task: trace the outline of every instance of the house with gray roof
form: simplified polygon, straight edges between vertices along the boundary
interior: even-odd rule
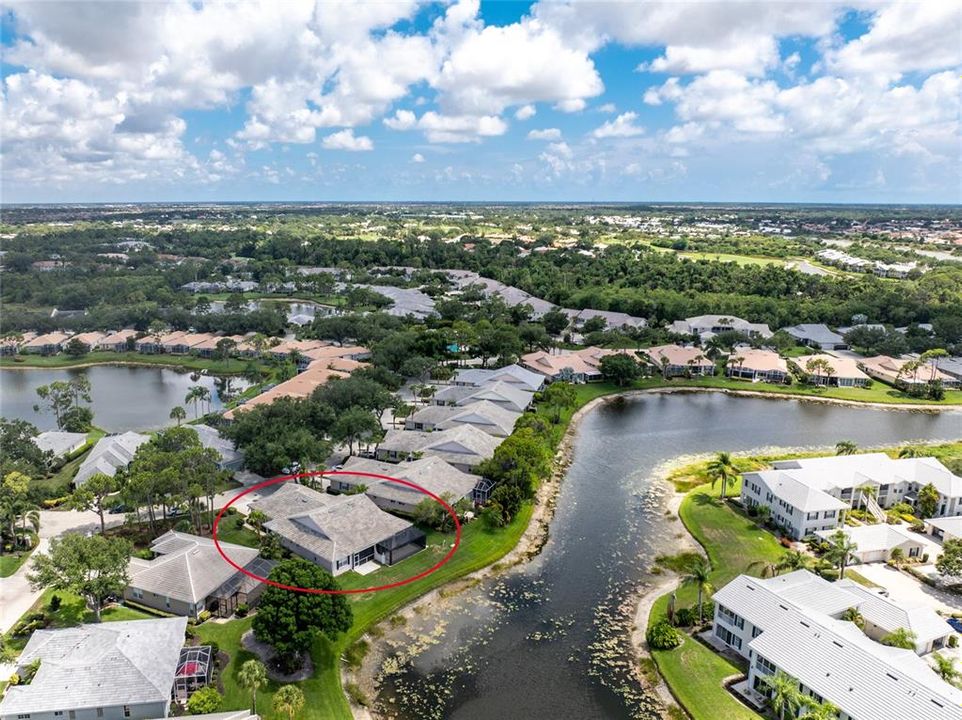
[[[752,323],[736,316],[714,315],[703,315],[675,321],[669,325],[669,331],[676,334],[687,335],[696,335],[704,342],[721,333],[731,331],[740,332],[750,337],[769,338],[773,333],[767,324],[759,323]]]
[[[196,432],[203,447],[215,450],[221,458],[218,463],[219,469],[234,471],[241,469],[244,462],[244,456],[243,452],[235,448],[234,443],[230,440],[221,436],[217,429],[204,424],[188,426]]]
[[[911,532],[901,525],[890,525],[884,522],[854,526],[844,526],[834,531],[819,531],[814,533],[825,540],[829,540],[833,534],[839,530],[858,547],[851,554],[858,562],[865,563],[887,562],[891,557],[894,550],[899,549],[906,559],[920,557],[926,552],[926,544],[919,534]]]
[[[742,574],[716,592],[712,643],[725,647],[745,658],[749,666],[747,679],[733,689],[758,701],[764,701],[766,678],[782,671],[798,681],[801,692],[818,702],[829,701],[841,710],[841,717],[851,720],[904,720],[911,717],[932,720],[960,720],[962,716],[962,692],[940,678],[919,654],[941,647],[954,631],[929,608],[907,608],[848,581],[829,583],[804,569],[766,580]],[[873,639],[907,622],[927,638],[924,648],[912,650],[886,646]],[[849,608],[857,609],[866,621],[864,633],[854,622],[840,620]]]
[[[398,462],[417,459],[426,456],[440,457],[454,467],[466,472],[471,472],[483,461],[491,458],[502,440],[482,431],[471,425],[462,425],[447,430],[431,432],[425,432],[402,430],[389,430],[377,447],[376,456],[379,461]]]
[[[254,605],[265,585],[241,572],[226,562],[211,539],[172,530],[157,538],[149,549],[157,556],[150,560],[132,556],[128,569],[130,581],[124,592],[124,599],[165,612],[196,618],[202,611],[207,610],[221,617],[230,617],[239,604]],[[264,578],[273,566],[273,562],[260,557],[257,549],[220,541],[221,548],[235,563]]]
[[[50,453],[55,458],[60,458],[75,452],[83,447],[87,441],[87,434],[55,431],[45,431],[31,439],[41,451]]]
[[[485,400],[502,406],[515,412],[523,412],[531,405],[534,396],[533,392],[526,391],[506,382],[483,383],[480,387],[460,386],[453,385],[445,387],[435,393],[431,399],[431,404],[442,405],[455,405],[464,406],[479,401]]]
[[[412,555],[426,546],[425,535],[409,522],[383,511],[365,494],[326,496],[311,490],[318,496],[315,508],[284,517],[277,517],[264,524],[265,529],[277,536],[281,544],[292,552],[324,568],[335,576],[372,562],[384,565],[391,565]]]
[[[833,331],[824,324],[799,324],[784,329],[788,334],[804,345],[825,350],[842,350],[847,349],[848,345],[843,336]]]
[[[29,683],[8,687],[0,704],[0,720],[38,720],[103,718],[109,720],[164,718],[169,715],[173,684],[185,638],[187,618],[171,618],[89,624],[54,630],[39,630],[34,633],[16,662],[20,673],[35,660],[41,661],[35,675]]]
[[[150,440],[149,436],[133,432],[126,432],[121,434],[107,436],[100,439],[84,459],[73,480],[73,486],[78,487],[84,484],[89,478],[98,473],[113,477],[119,469],[128,467],[138,448]]]
[[[463,425],[470,425],[497,437],[506,437],[512,433],[515,424],[522,413],[514,411],[486,400],[482,400],[462,406],[429,405],[418,410],[405,419],[405,430],[424,431],[444,430]]]
[[[615,311],[584,309],[580,310],[576,309],[563,308],[562,311],[568,316],[575,328],[580,330],[586,322],[594,318],[599,318],[605,321],[605,329],[611,330],[630,329],[642,329],[648,325],[646,319]]]
[[[453,504],[463,499],[473,499],[475,489],[482,479],[478,476],[463,472],[437,457],[432,456],[409,462],[395,464],[353,457],[348,460],[341,472],[347,473],[351,472],[381,475],[408,481]],[[331,488],[343,492],[349,492],[363,485],[365,494],[384,510],[409,514],[413,513],[417,505],[426,499],[431,500],[424,493],[399,483],[357,475],[338,475],[330,475]]]
[[[459,370],[452,382],[454,385],[479,387],[496,382],[502,382],[530,392],[538,392],[544,387],[545,381],[544,376],[527,369],[517,364],[514,364],[495,369],[475,368]]]

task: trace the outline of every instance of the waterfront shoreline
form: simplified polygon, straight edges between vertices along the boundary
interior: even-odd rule
[[[905,404],[883,404],[789,394],[690,386],[627,389],[593,398],[573,413],[555,454],[555,464],[550,478],[539,486],[535,499],[535,507],[527,527],[514,547],[498,561],[439,587],[398,609],[395,614],[406,618],[442,609],[435,606],[439,597],[450,598],[476,586],[479,582],[528,562],[538,556],[550,540],[550,528],[562,482],[572,461],[575,439],[586,416],[601,405],[627,398],[656,394],[704,393],[709,392],[764,399],[810,401],[857,407],[912,412],[928,407],[937,411],[960,411],[959,406],[916,406]],[[652,683],[642,676],[639,663],[644,658],[649,658],[644,639],[651,607],[678,581],[675,573],[666,573],[664,580],[644,589],[639,589],[630,604],[634,609],[634,625],[630,637],[636,674],[643,687],[654,693],[663,705],[679,705],[659,670],[657,683]],[[678,520],[683,536],[671,549],[675,553],[692,548],[704,554],[704,550],[678,516],[678,509],[688,492],[677,492],[666,479],[673,470],[709,456],[680,454],[659,468],[655,482],[665,482],[671,493],[667,508]],[[370,636],[369,629],[362,637],[371,644],[371,651],[358,671],[341,670],[342,687],[352,681],[371,691],[383,658],[372,668],[374,658],[380,655],[382,638]],[[827,445],[813,448],[785,447],[762,447],[736,453],[740,456],[759,454],[786,454],[802,451],[832,450]],[[368,720],[379,717],[369,709],[350,704],[355,720]]]

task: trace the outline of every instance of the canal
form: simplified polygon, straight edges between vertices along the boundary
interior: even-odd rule
[[[628,636],[632,622],[633,596],[655,580],[649,572],[657,555],[672,552],[683,527],[664,515],[669,495],[663,483],[654,482],[659,467],[684,455],[775,447],[828,447],[845,438],[864,446],[962,437],[962,414],[893,411],[787,400],[737,397],[713,393],[685,394],[651,394],[604,403],[585,416],[575,437],[573,461],[562,485],[548,544],[534,561],[481,584],[415,619],[402,640],[393,645],[384,664],[376,709],[381,716],[409,720],[428,718],[483,720],[494,717],[586,720],[657,717],[656,705],[636,681]]]
[[[191,387],[201,385],[211,392],[210,409],[216,411],[224,406],[216,377],[171,368],[118,365],[102,365],[73,369],[0,369],[0,416],[9,419],[25,419],[43,430],[56,429],[52,412],[35,412],[34,407],[39,401],[35,388],[56,381],[65,381],[82,374],[90,379],[94,423],[108,432],[121,432],[129,430],[151,430],[174,424],[169,415],[173,406],[184,406],[189,419],[194,417],[195,406],[185,404],[185,397]],[[230,380],[231,391],[237,393],[248,387],[249,382],[233,376]],[[207,410],[205,405],[197,408],[201,413]]]

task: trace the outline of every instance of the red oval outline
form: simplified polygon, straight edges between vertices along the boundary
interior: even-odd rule
[[[283,589],[312,594],[324,594],[341,595],[371,593],[396,588],[416,581],[436,571],[449,561],[460,545],[461,537],[461,524],[454,509],[440,497],[420,486],[407,480],[373,473],[330,470],[324,470],[281,476],[253,485],[231,499],[217,514],[212,530],[212,538],[217,550],[227,563],[242,573],[260,582]],[[305,588],[283,584],[255,574],[238,565],[223,550],[217,537],[218,524],[228,509],[241,498],[256,490],[290,480],[326,475],[346,475],[375,478],[401,484],[423,493],[441,505],[453,519],[455,527],[455,537],[453,546],[440,561],[431,567],[409,578],[383,585],[364,588],[329,590],[325,589]]]

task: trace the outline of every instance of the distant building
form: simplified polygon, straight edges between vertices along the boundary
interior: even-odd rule
[[[493,369],[473,368],[458,371],[453,381],[453,385],[470,386],[477,387],[495,382],[503,382],[507,384],[516,386],[520,389],[531,392],[538,392],[544,387],[545,378],[542,374],[534,372],[519,365],[513,364],[501,368]]]
[[[825,324],[801,324],[783,329],[790,335],[802,344],[825,350],[847,350],[848,346],[843,336],[831,330]]]
[[[520,361],[523,366],[553,381],[564,381],[576,383],[597,382],[603,378],[600,368],[602,357],[615,354],[625,354],[635,358],[633,351],[619,350],[611,350],[590,346],[579,350],[570,350],[536,351],[522,356]]]
[[[813,384],[821,386],[852,387],[864,387],[870,383],[871,379],[859,366],[859,362],[853,358],[847,357],[839,357],[822,353],[800,356],[792,358],[789,361],[799,372],[807,377]],[[828,364],[829,370],[815,368],[810,371],[808,367],[809,363],[816,360],[821,360]]]
[[[98,441],[84,459],[72,482],[75,487],[79,487],[96,474],[100,473],[113,477],[119,469],[127,467],[133,459],[137,449],[150,440],[149,436],[131,432],[126,432],[121,434],[103,437]]]
[[[406,480],[444,499],[451,505],[463,499],[473,499],[475,489],[481,481],[481,477],[460,471],[440,458],[431,456],[416,461],[393,464],[369,459],[351,458],[344,464],[343,472],[354,472],[367,473]],[[411,514],[423,500],[430,500],[424,493],[399,483],[356,475],[339,475],[329,475],[332,489],[342,492],[348,492],[362,485],[367,489],[363,492],[381,508],[388,511]]]
[[[783,383],[789,378],[787,361],[773,351],[764,349],[744,348],[735,348],[727,360],[725,371],[727,376],[752,380],[760,380],[772,383]]]
[[[702,342],[706,342],[716,335],[725,332],[736,331],[751,337],[769,338],[773,334],[768,325],[761,323],[752,323],[734,316],[716,315],[703,315],[675,321],[668,328],[670,332],[682,335],[697,335]]]
[[[50,452],[54,458],[60,458],[77,451],[87,444],[87,433],[78,433],[55,431],[46,431],[33,438],[33,442],[44,452]]]
[[[423,432],[403,430],[389,430],[382,441],[378,444],[376,454],[378,460],[393,462],[413,460],[428,456],[439,457],[458,469],[470,473],[482,462],[491,458],[502,440],[482,431],[471,425],[463,425],[446,430],[431,432]]]
[[[715,364],[705,353],[701,348],[677,345],[664,345],[644,349],[640,351],[647,359],[653,370],[662,374],[667,378],[682,376],[709,376],[715,373]]]

